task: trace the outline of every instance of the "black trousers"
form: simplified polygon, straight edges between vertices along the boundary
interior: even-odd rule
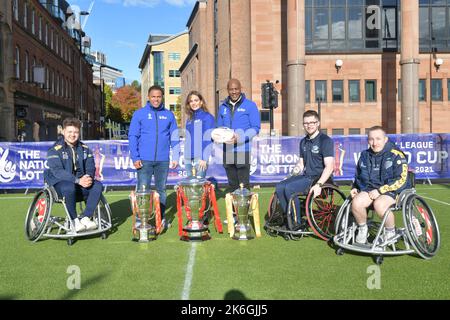
[[[232,192],[240,187],[241,182],[244,186],[244,188],[250,189],[250,152],[242,152],[240,153],[224,153],[223,165],[225,169],[227,175],[229,187],[229,191]]]

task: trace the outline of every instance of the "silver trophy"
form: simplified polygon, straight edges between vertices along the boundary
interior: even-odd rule
[[[136,192],[131,192],[130,198],[132,205],[134,217],[133,234],[135,240],[142,243],[146,243],[153,240],[156,240],[156,228],[149,221],[155,218],[155,212],[154,208],[160,204],[155,203],[154,191],[150,190],[146,190],[145,186],[143,186]]]
[[[249,212],[251,208],[251,204],[254,193],[243,187],[242,183],[240,188],[231,193],[235,217],[236,220],[234,226],[234,235],[231,237],[236,240],[249,240],[254,238],[254,231],[250,220],[250,216]]]
[[[184,179],[178,183],[177,190],[177,196],[183,200],[186,213],[188,220],[186,224],[182,229],[181,240],[188,241],[202,241],[209,240],[210,238],[208,227],[201,221],[200,217],[207,213],[207,211],[210,209],[206,207],[208,202],[205,186],[209,183],[206,179],[198,178],[194,174],[193,178]]]

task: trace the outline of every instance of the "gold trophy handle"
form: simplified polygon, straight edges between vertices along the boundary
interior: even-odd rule
[[[251,202],[251,208],[253,216],[254,225],[256,237],[261,237],[260,220],[259,207],[258,194],[254,194],[252,197]]]
[[[225,197],[226,207],[226,212],[228,224],[228,233],[230,234],[230,238],[234,236],[234,221],[232,209],[232,198],[231,194],[227,193]]]

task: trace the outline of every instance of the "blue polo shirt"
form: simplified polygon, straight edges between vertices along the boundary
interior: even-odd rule
[[[312,177],[320,177],[325,167],[324,158],[329,157],[334,157],[334,147],[333,140],[328,136],[320,132],[315,138],[311,139],[308,135],[300,141],[300,158],[303,158],[305,169],[305,175]]]

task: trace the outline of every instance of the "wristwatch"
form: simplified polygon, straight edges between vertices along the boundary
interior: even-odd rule
[[[317,182],[316,184],[320,187],[324,186],[323,185],[323,183]]]

